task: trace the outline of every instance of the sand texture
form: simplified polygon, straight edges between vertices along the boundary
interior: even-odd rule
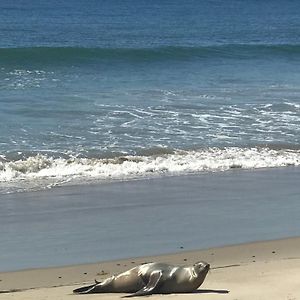
[[[14,272],[0,273],[0,299],[37,299],[41,300],[48,299],[78,299],[82,300],[89,299],[119,299],[123,294],[108,294],[76,295],[72,294],[72,290],[86,283],[90,283],[95,279],[100,280],[110,275],[123,271],[140,263],[154,261],[162,261],[180,265],[192,263],[198,260],[207,260],[211,265],[212,269],[200,289],[194,293],[190,294],[152,295],[151,299],[214,299],[230,299],[234,300],[243,299],[270,299],[291,300],[300,299],[300,238],[285,239],[252,243],[195,251],[183,251],[179,253],[154,257],[149,257],[92,264],[55,268],[30,270]]]

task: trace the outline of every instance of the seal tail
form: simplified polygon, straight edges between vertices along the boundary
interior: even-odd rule
[[[84,294],[95,293],[95,289],[98,283],[94,283],[96,284],[91,285],[78,288],[73,290],[73,293],[78,294]]]

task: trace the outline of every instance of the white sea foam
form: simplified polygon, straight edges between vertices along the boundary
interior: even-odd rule
[[[158,176],[163,174],[170,175],[175,175],[204,172],[212,172],[223,171],[234,168],[252,169],[261,168],[270,168],[288,166],[300,166],[300,150],[260,148],[246,148],[230,147],[228,148],[211,148],[192,151],[186,151],[178,150],[171,154],[164,154],[148,156],[125,156],[108,159],[84,158],[55,158],[40,154],[23,160],[11,161],[4,161],[0,162],[0,180],[1,184],[14,182],[17,187],[18,182],[43,182],[44,188],[50,181],[52,186],[54,184],[62,184],[63,182],[75,180],[79,178],[83,180],[109,180],[114,179],[125,180],[133,178],[152,176]]]

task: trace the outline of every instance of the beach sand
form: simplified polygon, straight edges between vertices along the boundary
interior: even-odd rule
[[[289,238],[285,239],[257,242],[195,251],[183,251],[179,253],[159,256],[120,260],[92,264],[78,265],[56,268],[37,269],[11,272],[0,273],[0,300],[19,299],[25,300],[30,299],[76,299],[118,299],[125,294],[108,294],[76,295],[72,294],[73,289],[82,285],[91,283],[94,279],[101,280],[109,275],[123,271],[143,262],[160,261],[182,265],[192,263],[199,260],[205,260],[211,264],[211,269],[203,285],[195,293],[189,294],[151,295],[151,299],[216,299],[229,299],[233,300],[242,299],[269,299],[291,300],[300,299],[300,290],[299,286],[300,278],[300,238]]]

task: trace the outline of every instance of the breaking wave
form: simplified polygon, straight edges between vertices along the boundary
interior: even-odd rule
[[[23,159],[8,162],[4,156],[0,159],[0,190],[3,189],[7,192],[26,190],[49,188],[54,186],[69,183],[73,184],[94,181],[123,180],[166,175],[180,175],[205,172],[218,172],[236,168],[243,169],[269,168],[300,165],[300,149],[273,149],[266,147],[243,148],[235,147],[230,147],[226,148],[209,148],[205,149],[184,151],[185,150],[176,150],[172,152],[163,154],[132,156],[128,155],[111,158],[78,158],[74,157],[66,158],[55,158],[47,155],[39,154]],[[5,188],[6,183],[11,187],[9,189]]]

